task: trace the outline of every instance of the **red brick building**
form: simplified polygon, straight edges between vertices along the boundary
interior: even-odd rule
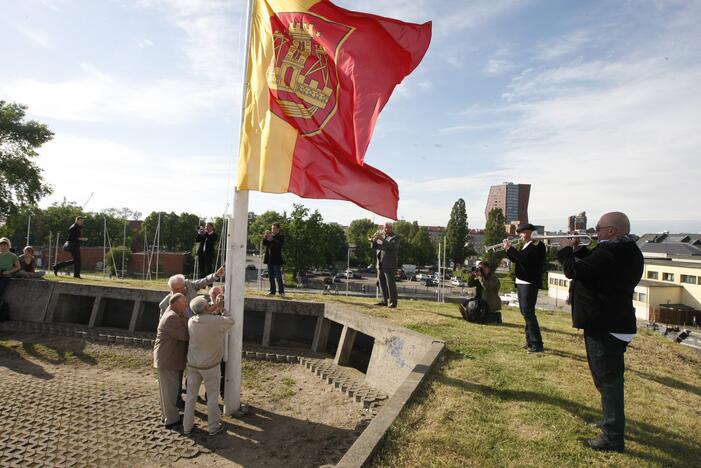
[[[488,218],[489,212],[495,208],[501,208],[507,225],[515,222],[522,223],[528,223],[528,207],[531,184],[516,184],[509,182],[504,182],[503,184],[491,186],[490,189],[485,209],[485,218]]]

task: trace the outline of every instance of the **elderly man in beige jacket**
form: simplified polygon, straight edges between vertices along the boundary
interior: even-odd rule
[[[189,338],[185,313],[188,304],[184,294],[176,293],[170,299],[168,308],[159,321],[154,348],[154,366],[157,370],[160,393],[160,401],[162,413],[162,423],[168,428],[172,428],[180,423],[179,411],[176,404],[179,394],[181,379],[181,374],[186,365],[187,343]]]
[[[210,435],[214,435],[222,431],[221,414],[218,403],[219,384],[221,375],[220,366],[224,351],[223,346],[225,333],[234,325],[234,321],[229,315],[214,315],[205,297],[196,297],[190,303],[190,308],[194,314],[188,321],[188,330],[190,338],[187,356],[187,367],[188,371],[186,403],[183,418],[183,434],[189,435],[194,424],[194,410],[200,387],[203,380],[207,394],[208,430]]]

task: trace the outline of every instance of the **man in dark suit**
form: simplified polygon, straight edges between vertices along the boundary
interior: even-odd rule
[[[397,308],[397,292],[395,276],[398,264],[398,252],[400,244],[400,237],[393,232],[393,225],[390,223],[386,223],[382,232],[378,232],[370,239],[373,247],[377,252],[377,261],[378,279],[383,298],[384,299],[375,305]]]
[[[58,271],[68,266],[73,265],[75,279],[81,277],[81,258],[80,249],[81,241],[87,241],[87,238],[81,236],[82,227],[84,223],[84,219],[82,216],[78,216],[68,230],[68,239],[63,248],[72,255],[72,260],[60,262],[54,265],[53,270],[55,275],[57,275]]]
[[[589,367],[596,387],[600,394],[603,413],[602,420],[596,424],[603,431],[597,438],[584,440],[585,444],[595,450],[614,451],[623,451],[625,423],[624,402],[624,354],[636,331],[635,311],[632,303],[633,291],[642,276],[644,265],[643,256],[636,243],[637,236],[630,235],[630,224],[627,216],[620,212],[611,212],[602,216],[596,227],[599,245],[591,251],[585,247],[577,249],[578,241],[573,239],[560,242],[558,257],[566,276],[572,280],[572,315],[574,328],[583,328]]]
[[[502,243],[507,256],[515,265],[516,286],[520,311],[524,318],[526,343],[525,348],[528,352],[535,353],[543,352],[544,348],[540,329],[535,310],[538,292],[541,287],[546,254],[545,245],[541,242],[533,241],[532,234],[537,228],[530,223],[520,224],[517,229],[524,246],[519,250],[515,249],[507,239]]]
[[[285,293],[284,288],[284,283],[282,275],[282,266],[284,262],[282,254],[282,250],[284,243],[284,236],[281,232],[279,223],[272,223],[271,231],[266,231],[263,235],[263,244],[266,248],[264,258],[264,262],[268,267],[268,271],[270,287],[270,291],[268,295],[276,295],[276,281],[277,283],[277,293],[284,298]]]
[[[197,253],[200,270],[200,276],[206,276],[210,274],[214,271],[214,264],[216,257],[216,250],[219,238],[218,234],[214,230],[214,225],[210,221],[203,230],[202,227],[198,232],[196,240],[199,244]]]

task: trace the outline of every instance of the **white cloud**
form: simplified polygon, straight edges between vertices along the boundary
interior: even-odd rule
[[[47,33],[44,31],[37,30],[33,28],[29,28],[25,26],[20,26],[15,26],[18,31],[33,43],[38,46],[45,49],[54,49],[53,45]]]
[[[151,47],[154,45],[153,41],[152,41],[148,39],[144,39],[138,43],[138,47],[142,49],[147,47]]]
[[[517,66],[512,59],[510,49],[505,47],[497,50],[488,60],[486,66],[482,69],[482,73],[487,76],[495,76],[503,74],[512,70]]]
[[[186,80],[164,79],[149,83],[132,85],[122,82],[112,80],[110,76],[86,63],[80,65],[87,72],[82,76],[71,80],[61,81],[41,81],[33,79],[22,79],[0,83],[0,95],[6,95],[29,106],[32,115],[57,119],[75,121],[87,121],[134,120],[153,121],[162,124],[176,124],[190,121],[205,113],[217,109],[225,115],[232,113],[238,98],[236,89],[225,86],[209,86],[205,83]]]
[[[96,80],[103,81],[109,83],[113,81],[112,77],[94,65],[87,62],[81,62],[80,66],[86,73],[92,77],[98,79]]]
[[[525,0],[477,0],[475,1],[465,2],[458,6],[450,2],[450,10],[445,11],[444,14],[436,18],[435,24],[435,28],[438,34],[445,36],[452,35],[468,30],[484,26],[490,22],[502,16],[515,13],[518,9],[526,7],[530,2]]]
[[[241,80],[241,53],[244,42],[242,31],[245,27],[242,9],[244,2],[232,2],[224,0],[137,0],[137,5],[144,8],[156,9],[162,12],[170,22],[185,34],[182,50],[188,60],[188,71],[195,75],[227,83],[231,87]]]
[[[142,149],[107,140],[79,137],[65,134],[56,134],[56,138],[40,149],[39,165],[43,168],[45,178],[54,188],[54,194],[42,201],[43,206],[64,199],[81,203],[89,197],[91,192],[95,193],[87,209],[98,210],[120,206],[126,206],[147,214],[153,210],[202,212],[207,209],[214,212],[202,214],[213,215],[218,213],[220,199],[222,212],[227,200],[226,188],[230,162],[226,155],[191,155],[178,158],[166,153],[154,154]],[[212,201],[211,208],[204,207],[198,197],[180,196],[189,193],[190,188],[207,186],[207,198]],[[192,164],[197,159],[208,162],[205,164]]]
[[[50,9],[57,12],[61,10],[60,9],[57,4],[58,3],[53,0],[39,0],[41,4]]]

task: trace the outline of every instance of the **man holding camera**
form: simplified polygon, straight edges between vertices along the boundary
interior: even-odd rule
[[[501,323],[501,300],[499,296],[500,286],[500,281],[496,274],[493,273],[490,264],[482,260],[477,266],[472,268],[468,280],[468,287],[476,287],[475,299],[482,301],[482,305],[486,307],[485,321],[492,323]]]
[[[525,349],[530,353],[540,353],[544,351],[541,333],[535,310],[538,292],[542,285],[542,277],[545,263],[546,249],[542,242],[533,241],[532,234],[537,228],[532,224],[526,223],[518,226],[517,230],[523,243],[523,247],[519,250],[515,249],[508,239],[503,241],[503,247],[508,258],[515,264],[516,286],[520,311],[524,317],[526,341]]]
[[[282,248],[284,244],[284,236],[281,232],[279,223],[272,223],[271,227],[271,231],[267,231],[262,235],[263,239],[263,244],[266,248],[264,256],[264,261],[268,268],[268,272],[270,287],[269,295],[275,295],[276,291],[280,296],[284,297],[284,283],[282,275],[282,266],[284,263],[282,255]]]
[[[199,243],[197,254],[200,271],[201,276],[206,276],[212,273],[214,269],[214,264],[216,257],[216,249],[219,238],[218,234],[214,231],[214,227],[213,223],[209,222],[204,226],[200,226],[195,241]]]

